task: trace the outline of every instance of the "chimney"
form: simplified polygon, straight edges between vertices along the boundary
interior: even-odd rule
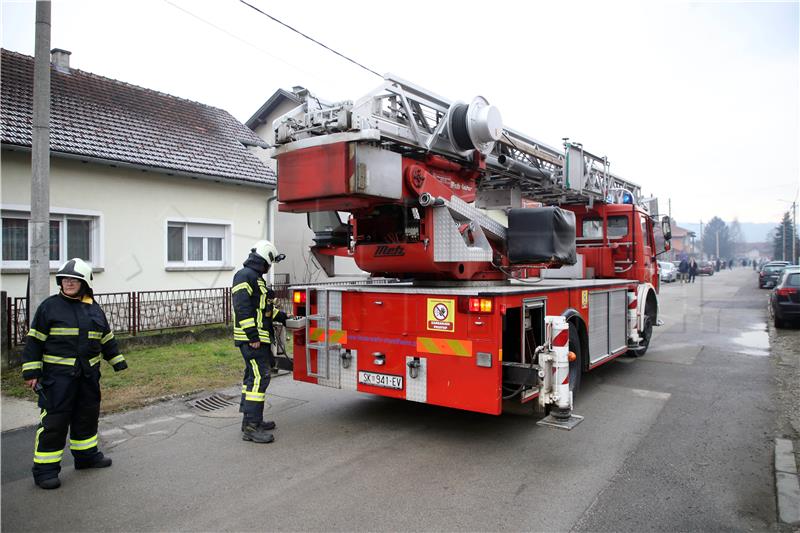
[[[69,64],[71,52],[69,51],[57,48],[51,49],[51,63],[57,71],[68,74],[70,73],[70,64]]]

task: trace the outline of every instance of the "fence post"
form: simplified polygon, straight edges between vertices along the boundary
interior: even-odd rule
[[[9,354],[11,346],[10,327],[11,322],[9,313],[10,309],[9,301],[6,291],[0,291],[0,326],[4,336],[2,343],[0,346],[0,367],[4,370],[9,367]]]
[[[133,321],[132,326],[132,330],[131,332],[132,336],[136,336],[139,316],[138,293],[133,291],[132,296],[132,315]]]

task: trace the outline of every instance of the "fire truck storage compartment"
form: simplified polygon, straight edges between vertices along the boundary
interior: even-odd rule
[[[535,385],[538,381],[536,369],[531,370],[531,364],[537,363],[534,353],[537,347],[544,343],[544,321],[546,310],[546,299],[534,299],[524,300],[522,307],[508,308],[504,317],[503,334],[503,382],[505,386],[528,385]]]
[[[278,158],[278,171],[280,175],[279,202],[290,202],[353,195],[361,195],[394,200],[400,200],[402,191],[402,158],[400,154],[361,143],[342,143],[316,146],[280,154]]]
[[[574,213],[557,207],[542,207],[540,208],[526,208],[510,209],[508,216],[508,230],[507,235],[509,260],[513,263],[540,263],[553,261],[558,263],[571,265],[576,262],[576,240],[575,217]]]
[[[603,291],[594,291],[589,294],[589,342],[590,364],[594,364],[608,356],[619,352],[627,346],[627,305],[626,288]]]

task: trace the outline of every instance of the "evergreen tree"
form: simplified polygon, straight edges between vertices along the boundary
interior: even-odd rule
[[[705,227],[703,234],[703,250],[707,257],[731,258],[733,253],[733,247],[730,236],[729,229],[724,221],[718,217],[713,217]]]
[[[795,239],[795,254],[800,256],[800,243],[789,212],[786,212],[779,226],[775,227],[773,241],[773,260],[782,260],[789,261],[796,265],[798,259],[792,256],[793,252],[792,243],[792,235]]]

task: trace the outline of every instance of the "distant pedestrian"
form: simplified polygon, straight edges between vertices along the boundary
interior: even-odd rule
[[[91,266],[77,257],[66,262],[56,273],[56,281],[61,289],[59,293],[44,300],[37,309],[29,331],[23,355],[23,378],[28,386],[39,393],[40,421],[35,437],[33,475],[36,485],[44,489],[57,489],[61,484],[59,478],[60,466],[68,430],[75,470],[110,467],[113,461],[98,450],[98,423],[100,408],[100,363],[104,358],[116,372],[127,368],[127,364],[119,349],[103,310],[93,298]]]
[[[716,258],[715,265],[715,271],[718,272],[720,271],[721,263],[720,259],[718,258]]]
[[[692,257],[689,262],[689,281],[694,284],[697,273],[698,266],[696,260]]]
[[[688,277],[689,265],[687,260],[684,258],[680,261],[678,269],[682,284],[683,283],[688,281]]]

